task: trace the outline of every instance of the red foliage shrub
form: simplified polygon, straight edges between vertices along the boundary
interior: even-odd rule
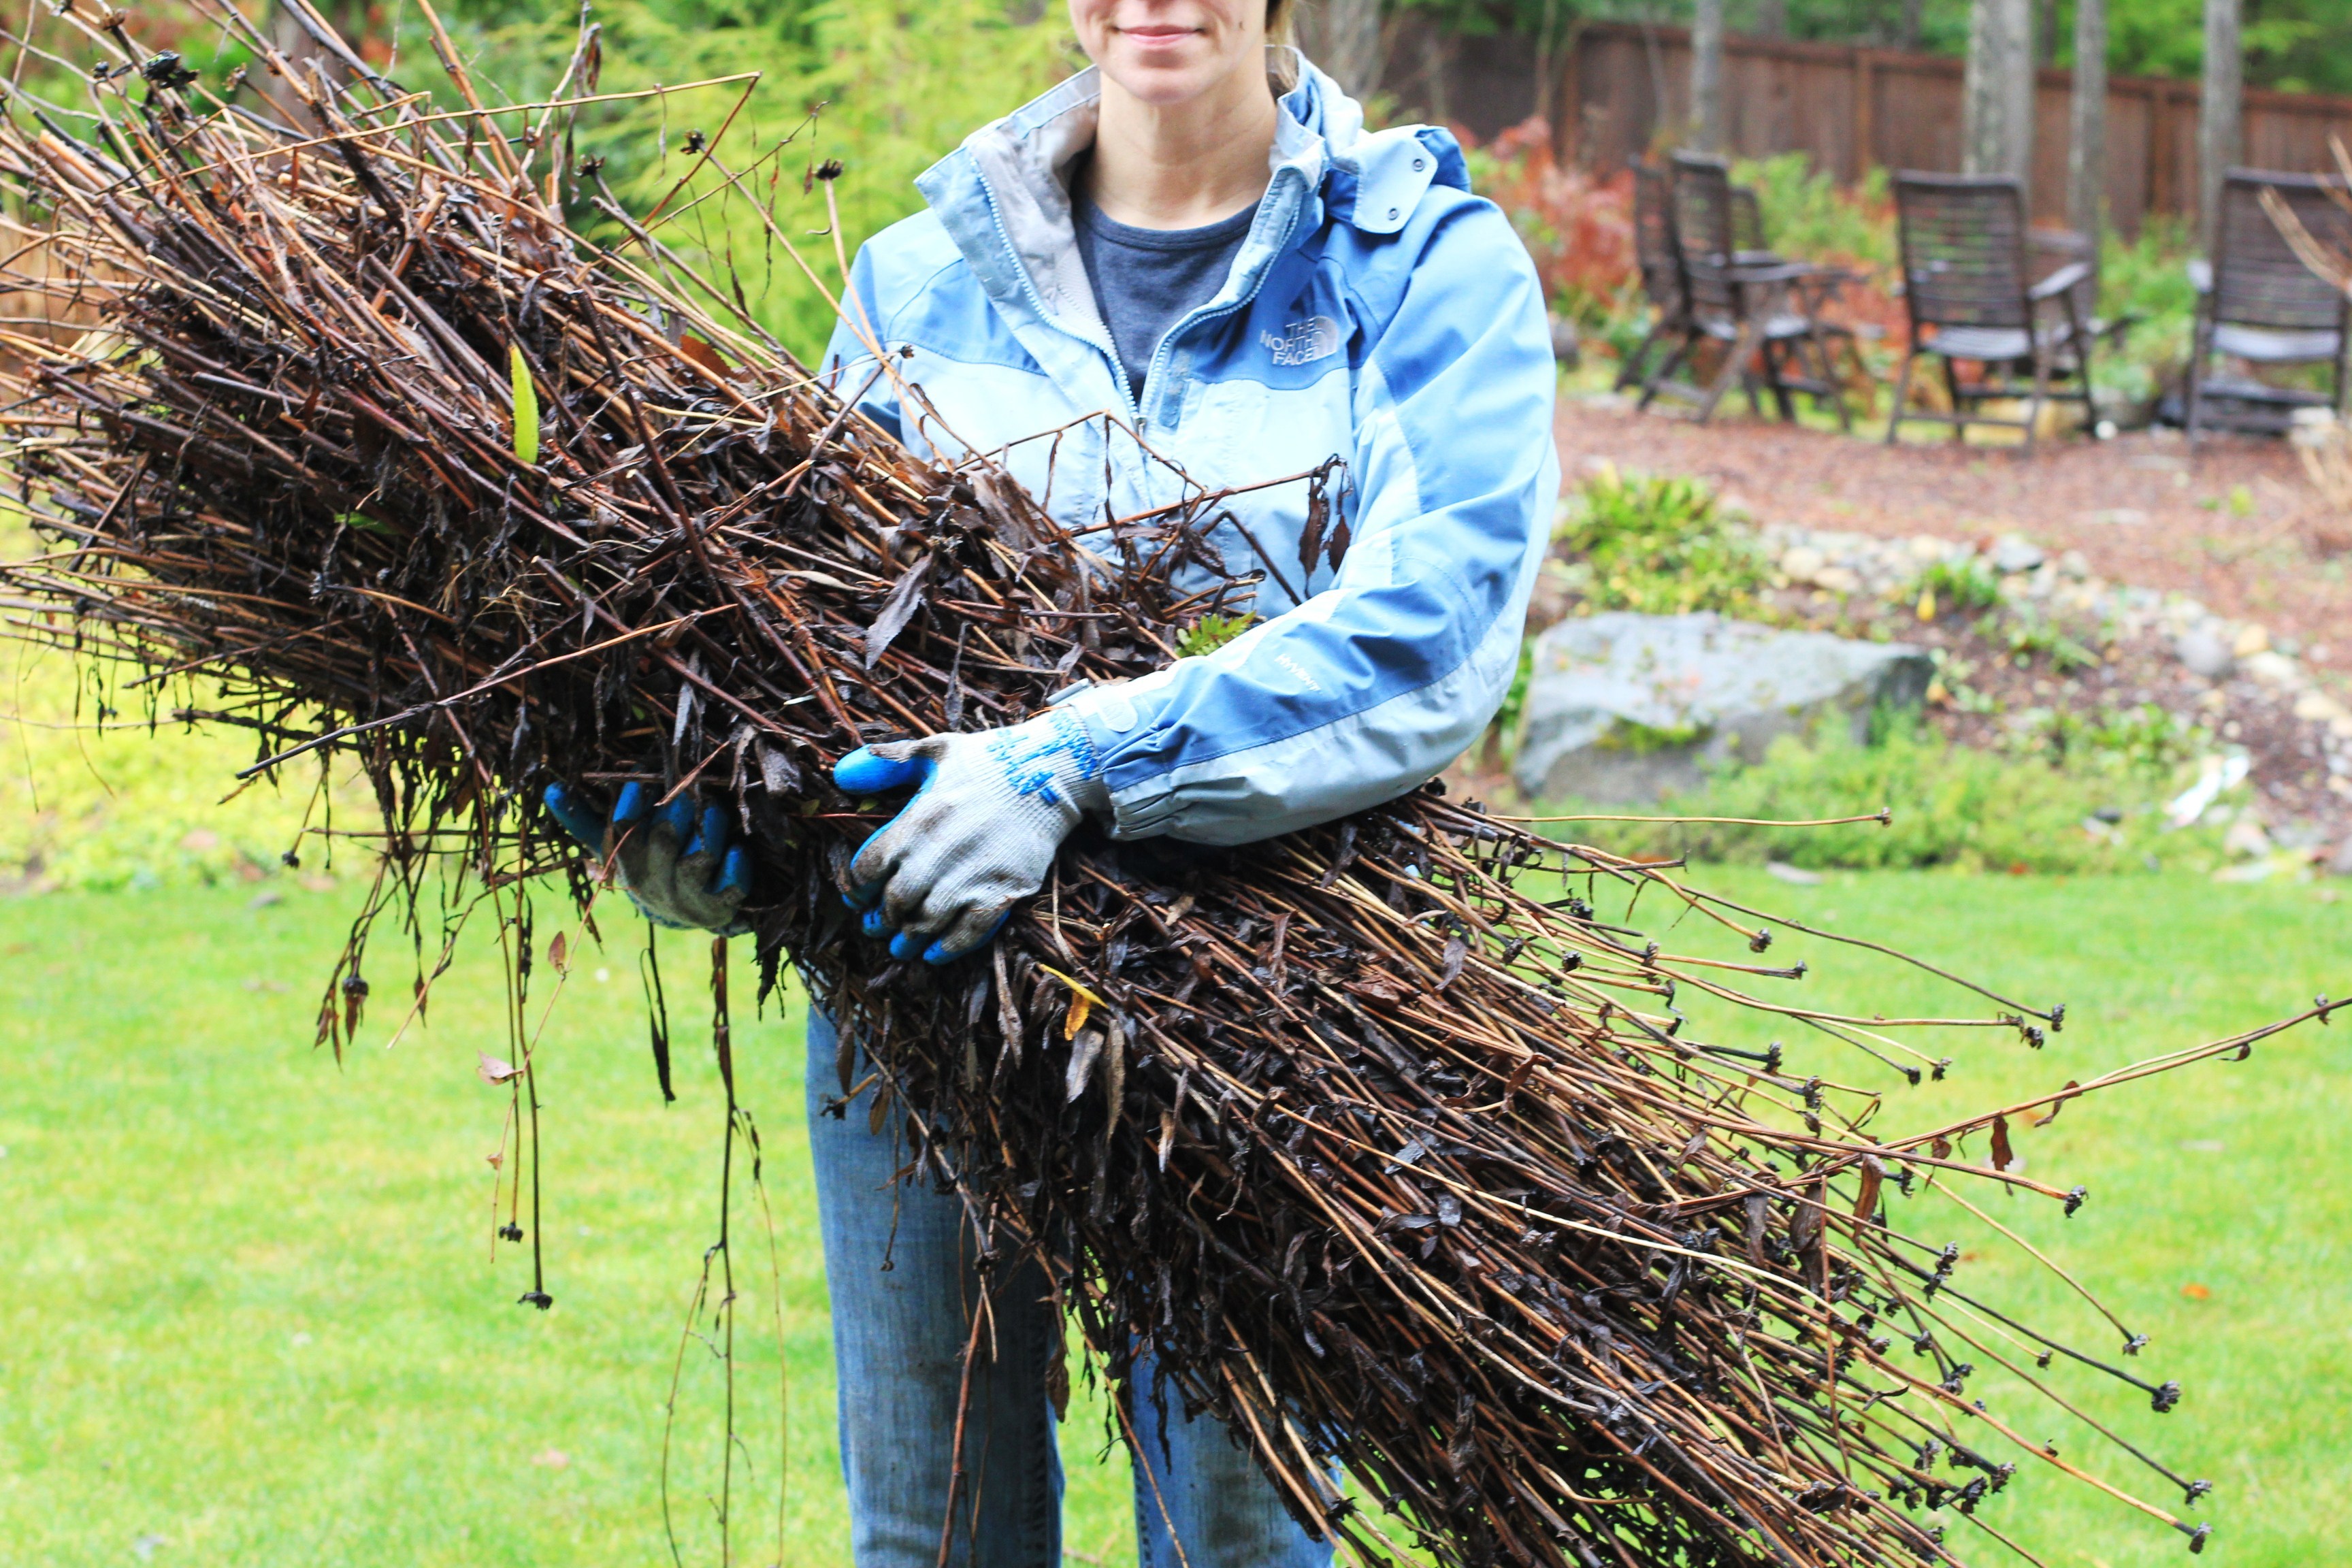
[[[1633,307],[1639,285],[1633,218],[1633,175],[1626,170],[1604,180],[1554,157],[1552,132],[1547,121],[1533,117],[1470,152],[1475,187],[1503,208],[1528,247],[1553,307],[1588,325],[1598,325]]]

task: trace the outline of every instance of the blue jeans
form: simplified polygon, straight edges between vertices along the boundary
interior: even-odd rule
[[[869,1132],[870,1089],[837,1120],[820,1108],[838,1089],[834,1022],[812,1007],[807,1030],[811,1141],[831,1302],[838,1384],[838,1422],[856,1568],[936,1568],[947,1518],[958,1406],[981,1278],[971,1260],[974,1239],[960,1203],[921,1180],[893,1183],[907,1147],[889,1124]],[[957,1502],[951,1562],[960,1568],[1059,1568],[1063,1476],[1045,1379],[1057,1335],[1042,1271],[1032,1262],[998,1281],[973,1366],[962,1441],[965,1483]],[[1155,1398],[1145,1363],[1123,1405],[1145,1450],[1134,1458],[1139,1559],[1143,1568],[1330,1568],[1331,1549],[1312,1541],[1286,1514],[1272,1485],[1213,1416],[1187,1421],[1175,1389]],[[861,1058],[853,1083],[870,1069]]]

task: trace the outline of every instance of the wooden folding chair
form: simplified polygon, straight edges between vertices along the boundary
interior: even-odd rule
[[[2091,269],[2084,260],[2067,263],[2036,282],[2030,279],[2023,186],[2014,177],[1948,175],[1903,172],[1895,182],[1909,331],[1885,440],[1892,444],[1906,418],[1949,423],[1959,440],[1971,424],[2023,429],[2025,453],[2032,450],[2042,409],[2048,401],[2079,401],[2090,414],[2090,336],[2077,291]],[[1951,412],[1906,410],[1912,373],[1922,353],[1941,361]],[[1990,416],[1977,410],[1985,401],[2021,398],[2029,405],[2023,420]],[[1963,383],[1955,367],[1963,360],[1981,366],[1981,378]]]

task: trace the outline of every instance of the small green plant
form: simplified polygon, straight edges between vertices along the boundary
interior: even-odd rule
[[[2003,598],[1999,575],[1982,561],[1971,556],[1958,562],[1941,560],[1930,563],[1913,583],[1906,596],[1921,606],[1923,618],[1929,619],[1947,612],[1980,613],[1999,607]]]
[[[1636,755],[1647,755],[1690,746],[1706,738],[1710,731],[1708,726],[1698,724],[1656,727],[1620,719],[1599,743],[1603,749],[1625,752]]]
[[[1233,641],[1257,623],[1260,617],[1247,613],[1229,616],[1213,614],[1204,616],[1185,631],[1179,639],[1177,651],[1179,658],[1204,657]]]
[[[1520,735],[1527,697],[1532,677],[1535,639],[1523,637],[1513,679],[1490,728],[1491,748],[1501,761],[1507,762],[1515,755]]]
[[[2063,628],[2038,615],[2021,612],[2003,629],[2003,640],[2013,661],[2020,668],[2029,668],[2037,658],[2045,658],[2052,669],[2060,674],[2069,674],[2097,667],[2102,662],[2098,654],[2068,634]]]
[[[1748,612],[1769,574],[1769,561],[1744,530],[1731,525],[1718,511],[1713,491],[1702,481],[1675,478],[1623,478],[1610,469],[1588,481],[1559,534],[1559,544],[1578,559],[1580,588],[1592,608],[1671,615],[1702,610]]]
[[[1760,160],[1735,162],[1731,172],[1733,182],[1755,188],[1768,241],[1780,254],[1831,258],[1891,268],[1896,260],[1896,236],[1886,171],[1874,167],[1857,188],[1842,187],[1828,172],[1815,170],[1807,153],[1793,151]]]
[[[2117,716],[2112,739],[2144,749],[2136,754],[2083,738],[2063,755],[2048,746],[2030,756],[1950,744],[1913,713],[1887,709],[1873,715],[1867,741],[1857,742],[1843,720],[1827,721],[1808,737],[1781,736],[1758,763],[1727,763],[1698,789],[1659,803],[1658,816],[1797,820],[1862,815],[1890,807],[1892,823],[1798,829],[1726,825],[1626,825],[1613,828],[1613,850],[1735,863],[1779,860],[1807,868],[1884,868],[1948,867],[1965,870],[2061,873],[2141,870],[2156,854],[2167,864],[2211,858],[2216,836],[2200,828],[2166,834],[2158,804],[2179,784],[2179,770],[2153,765],[2139,717]],[[1547,803],[1545,809],[1575,810],[1574,802]]]
[[[2019,732],[2024,750],[2059,766],[2084,763],[2159,782],[2171,779],[2183,766],[2213,749],[2213,737],[2204,727],[2151,702],[2125,709],[2103,708],[2089,715],[2055,709],[2036,711]]]

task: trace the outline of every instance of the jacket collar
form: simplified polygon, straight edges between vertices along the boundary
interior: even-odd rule
[[[1013,112],[978,130],[916,181],[922,194],[994,302],[1016,323],[1034,317],[1095,344],[1107,341],[1076,243],[1066,177],[1071,165],[1094,142],[1099,110],[1099,73],[1090,67]],[[1295,77],[1296,85],[1279,94],[1269,184],[1228,291],[1251,291],[1286,240],[1319,226],[1327,213],[1371,234],[1396,232],[1433,181],[1467,189],[1466,169],[1451,134],[1412,125],[1366,134],[1361,107],[1296,50],[1268,51],[1276,80]]]

